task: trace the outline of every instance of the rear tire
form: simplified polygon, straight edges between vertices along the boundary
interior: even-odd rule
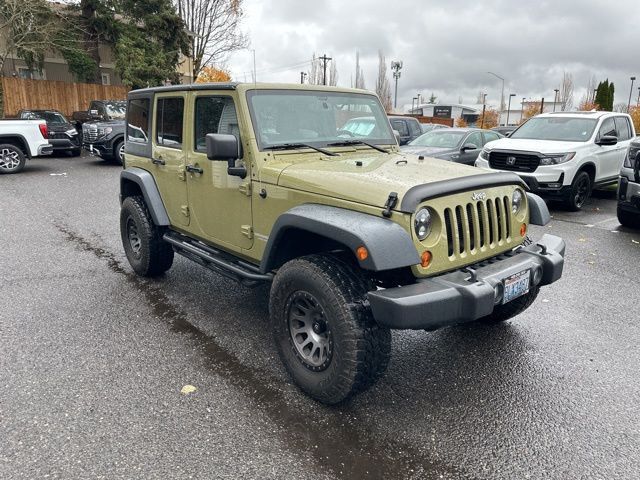
[[[592,186],[591,178],[587,172],[581,171],[574,177],[569,194],[564,203],[569,211],[579,211],[590,197],[591,196]]]
[[[26,159],[24,154],[20,148],[12,144],[0,144],[0,173],[5,174],[11,174],[18,173],[23,170],[26,162]]]
[[[636,229],[640,229],[640,214],[635,214],[631,212],[621,209],[618,205],[617,212],[617,217],[621,225],[629,228]]]
[[[142,196],[133,196],[125,199],[122,205],[120,219],[121,237],[126,256],[134,271],[139,275],[147,277],[152,277],[160,275],[169,269],[173,264],[174,252],[171,246],[163,240],[164,229],[158,227],[154,224]]]
[[[292,260],[279,269],[272,286],[269,309],[274,338],[281,359],[290,375],[299,388],[314,399],[326,404],[338,404],[354,394],[368,389],[384,373],[389,363],[391,347],[391,330],[377,326],[365,301],[370,284],[356,268],[337,258],[329,255],[311,255]]]

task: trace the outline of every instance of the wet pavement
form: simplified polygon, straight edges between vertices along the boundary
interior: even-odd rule
[[[553,287],[545,287],[533,307],[509,323],[495,327],[465,326],[430,332],[394,332],[392,362],[386,375],[375,387],[340,407],[322,407],[301,394],[286,376],[273,345],[267,323],[267,290],[247,289],[178,257],[166,277],[150,281],[134,276],[122,252],[118,226],[118,176],[121,168],[91,157],[32,160],[22,174],[0,176],[0,276],[3,288],[0,297],[0,478],[346,478],[555,479],[634,478],[640,470],[640,407],[638,327],[640,233],[624,229],[616,220],[614,193],[600,191],[583,212],[569,213],[551,204],[554,219],[549,226],[531,229],[534,237],[546,231],[565,237],[568,245],[564,277]],[[179,393],[185,384],[198,388],[188,396]]]

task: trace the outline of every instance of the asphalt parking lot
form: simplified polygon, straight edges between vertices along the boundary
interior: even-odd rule
[[[178,257],[165,278],[152,281],[134,277],[121,249],[118,221],[118,166],[87,156],[31,160],[22,174],[0,176],[0,280],[0,478],[218,478],[321,479],[400,478],[489,479],[630,479],[640,471],[640,369],[639,282],[640,232],[621,228],[615,216],[615,192],[599,190],[584,211],[572,214],[551,205],[553,220],[547,227],[532,227],[533,238],[547,231],[564,237],[568,244],[564,276],[556,285],[543,289],[534,306],[515,319],[497,327],[465,326],[430,332],[394,332],[392,362],[385,377],[375,387],[345,405],[332,408],[321,406],[301,394],[288,379],[273,346],[267,322],[267,290],[248,290]],[[189,395],[180,394],[186,384],[198,389]]]

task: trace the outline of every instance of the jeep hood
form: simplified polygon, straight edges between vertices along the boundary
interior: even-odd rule
[[[408,190],[417,185],[484,173],[485,171],[468,166],[431,158],[420,160],[415,155],[403,153],[381,154],[374,152],[370,154],[358,150],[357,154],[341,152],[341,157],[323,157],[284,164],[280,163],[287,155],[278,155],[279,164],[282,168],[276,181],[280,186],[344,200],[376,206],[383,208],[390,192],[397,192],[400,201]]]
[[[510,150],[536,152],[545,154],[556,153],[564,153],[574,151],[590,144],[587,142],[573,142],[527,139],[518,139],[504,138],[488,143],[485,148],[491,150]]]

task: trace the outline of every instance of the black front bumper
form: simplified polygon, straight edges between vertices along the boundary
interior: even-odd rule
[[[373,316],[378,324],[392,329],[431,329],[473,321],[492,313],[496,302],[496,289],[500,289],[505,279],[527,269],[531,271],[530,285],[544,286],[554,282],[561,277],[564,263],[565,241],[559,237],[545,234],[537,243],[502,255],[491,261],[486,261],[472,267],[473,276],[468,269],[456,271],[436,277],[418,280],[415,284],[370,292],[368,296]],[[538,284],[535,283],[535,277],[539,277]]]

